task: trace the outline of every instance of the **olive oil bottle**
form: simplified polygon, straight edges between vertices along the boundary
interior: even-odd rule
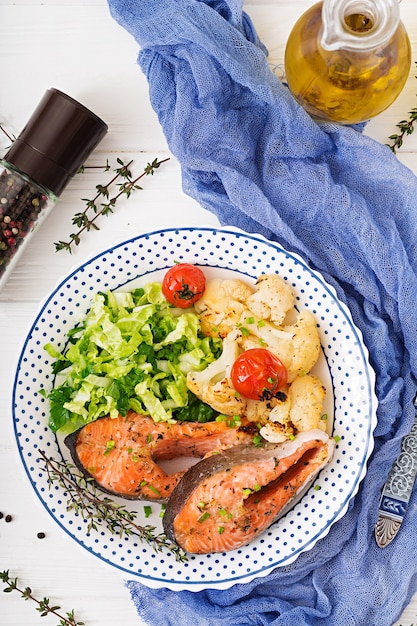
[[[385,110],[400,94],[409,75],[411,63],[411,50],[409,38],[400,18],[398,0],[324,0],[314,5],[301,16],[290,33],[285,52],[285,68],[288,87],[296,99],[313,117],[345,124],[352,124],[366,121]]]

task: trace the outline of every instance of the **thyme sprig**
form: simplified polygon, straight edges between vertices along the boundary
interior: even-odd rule
[[[109,162],[107,158],[104,166],[102,165],[83,165],[78,169],[77,173],[81,174],[85,172],[85,170],[95,169],[99,169],[105,171],[103,172],[110,171],[111,167]]]
[[[415,126],[414,126],[417,122],[417,106],[416,108],[412,108],[409,112],[407,120],[402,120],[395,126],[399,129],[400,133],[390,135],[389,138],[393,143],[385,144],[395,153],[403,144],[405,137],[411,135],[414,131]]]
[[[43,451],[39,451],[48,479],[48,485],[57,483],[66,490],[67,498],[67,511],[73,511],[87,521],[87,532],[98,531],[100,525],[105,525],[112,534],[118,533],[119,537],[135,535],[143,542],[153,547],[156,552],[161,552],[165,547],[173,554],[178,562],[187,562],[187,556],[179,546],[171,542],[163,533],[155,534],[156,527],[149,525],[143,526],[136,523],[136,512],[127,510],[124,506],[116,503],[109,498],[100,494],[95,486],[92,478],[90,479],[77,472],[75,467],[70,463],[49,458]]]
[[[154,174],[155,170],[159,168],[161,164],[169,160],[169,157],[160,161],[156,158],[151,162],[146,165],[142,173],[133,179],[130,167],[133,161],[131,160],[126,164],[119,158],[116,159],[119,166],[114,169],[115,174],[107,184],[103,185],[96,185],[96,195],[91,199],[82,197],[82,201],[86,203],[84,210],[75,214],[71,223],[80,229],[76,232],[70,234],[69,241],[59,241],[54,244],[57,252],[64,249],[71,253],[73,245],[78,246],[83,232],[93,230],[100,230],[95,221],[101,216],[107,216],[113,213],[118,199],[122,196],[129,198],[134,190],[139,190],[143,188],[138,185],[138,181],[146,176]],[[117,192],[112,197],[110,194],[113,185],[117,186]],[[103,199],[105,202],[98,202]],[[93,213],[93,217],[89,216]]]
[[[1,123],[0,125],[0,129],[7,138],[11,143],[12,144],[14,143],[15,139],[15,137],[9,134],[5,129]]]
[[[12,578],[9,574],[9,570],[6,570],[0,573],[0,580],[8,586],[3,591],[7,593],[15,591],[19,592],[24,600],[31,600],[37,604],[36,610],[40,613],[40,617],[44,617],[50,614],[54,615],[60,620],[57,626],[85,626],[85,623],[75,619],[74,610],[66,613],[65,616],[59,613],[61,607],[57,605],[51,605],[49,598],[37,599],[33,594],[32,589],[28,586],[22,588],[18,586],[18,577]]]

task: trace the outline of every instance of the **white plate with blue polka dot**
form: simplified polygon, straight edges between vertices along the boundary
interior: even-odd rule
[[[376,422],[376,399],[374,393],[374,374],[369,365],[367,351],[347,309],[337,298],[333,289],[298,257],[259,236],[249,235],[231,228],[179,228],[158,231],[138,236],[98,254],[66,276],[44,302],[26,337],[19,359],[13,390],[13,416],[16,439],[23,464],[34,490],[51,516],[78,544],[104,562],[119,570],[124,578],[135,579],[150,587],[195,591],[210,588],[224,589],[266,575],[274,568],[287,565],[326,536],[332,525],[344,515],[366,472],[366,464],[373,447],[373,432]],[[102,524],[88,532],[88,521],[73,510],[67,510],[68,493],[57,483],[50,484],[41,453],[60,462],[66,458],[59,440],[48,427],[48,403],[39,392],[42,387],[48,392],[53,384],[50,358],[43,348],[49,342],[62,351],[67,341],[67,333],[87,311],[94,293],[107,290],[128,290],[144,283],[162,279],[166,270],[177,262],[188,262],[200,266],[208,278],[238,276],[253,283],[260,274],[276,272],[291,284],[296,294],[296,307],[310,309],[316,317],[322,345],[322,353],[316,368],[327,389],[325,410],[329,417],[329,426],[337,442],[333,459],[321,472],[310,487],[286,514],[246,547],[222,554],[190,555],[181,563],[169,549],[157,550],[134,535],[120,537],[117,533],[113,534]],[[136,513],[136,524],[156,526],[156,532],[162,532],[160,505],[152,504],[151,515],[143,502],[115,500]]]

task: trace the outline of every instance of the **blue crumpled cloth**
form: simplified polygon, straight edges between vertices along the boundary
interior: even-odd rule
[[[416,390],[417,356],[417,178],[384,146],[363,135],[362,128],[316,123],[300,108],[269,67],[266,52],[239,0],[108,0],[113,17],[136,38],[141,50],[137,61],[149,81],[150,98],[165,133],[170,148],[181,164],[184,191],[217,215],[221,223],[264,235],[303,257],[336,288],[339,298],[347,303],[367,345],[376,374],[378,424],[375,431],[375,447],[366,476],[346,515],[332,527],[329,535],[293,563],[249,584],[238,584],[228,590],[186,591],[152,590],[135,581],[126,582],[140,616],[150,626],[234,626],[270,624],[276,626],[391,626],[417,588],[417,503],[415,491],[399,534],[387,548],[376,547],[374,532],[381,489],[399,449],[402,436],[410,430],[414,416],[412,403]],[[280,20],[280,2],[271,4],[271,19]]]

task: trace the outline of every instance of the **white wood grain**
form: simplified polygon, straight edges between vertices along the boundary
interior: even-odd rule
[[[0,512],[14,516],[11,523],[0,520],[0,570],[7,569],[25,586],[29,584],[38,597],[48,596],[66,611],[75,608],[77,618],[90,626],[130,626],[141,624],[119,574],[79,547],[51,518],[33,493],[18,456],[11,417],[11,396],[15,369],[21,344],[42,300],[61,277],[96,251],[145,231],[184,224],[217,224],[216,218],[183,193],[179,165],[169,152],[161,129],[149,102],[147,82],[135,62],[139,49],[134,40],[112,20],[105,0],[0,0],[0,78],[1,84],[0,121],[11,133],[18,134],[47,87],[56,87],[77,98],[108,122],[110,131],[90,160],[93,165],[121,156],[125,161],[134,158],[133,170],[139,173],[150,159],[172,157],[154,176],[143,181],[143,189],[128,201],[120,202],[115,214],[100,221],[100,230],[87,234],[72,255],[54,251],[53,242],[66,238],[72,230],[71,217],[83,207],[80,198],[92,196],[96,184],[107,182],[106,174],[93,169],[76,176],[51,214],[28,245],[8,283],[0,295],[0,325],[2,329],[0,351]],[[269,52],[271,66],[282,65],[285,43],[293,23],[313,0],[249,0],[244,4]],[[383,143],[417,103],[417,68],[413,65],[406,87],[396,103],[368,125],[366,132]],[[6,626],[29,626],[38,624],[39,618],[32,603],[22,601],[17,594],[0,594],[0,624]],[[417,60],[417,0],[408,0],[401,3],[401,14],[412,40],[413,60]],[[417,174],[417,133],[408,138],[398,157]],[[394,626],[408,626],[417,621],[417,595]],[[36,538],[37,532],[46,532],[45,540]],[[0,149],[8,144],[1,136]],[[45,625],[54,622],[45,617]]]

